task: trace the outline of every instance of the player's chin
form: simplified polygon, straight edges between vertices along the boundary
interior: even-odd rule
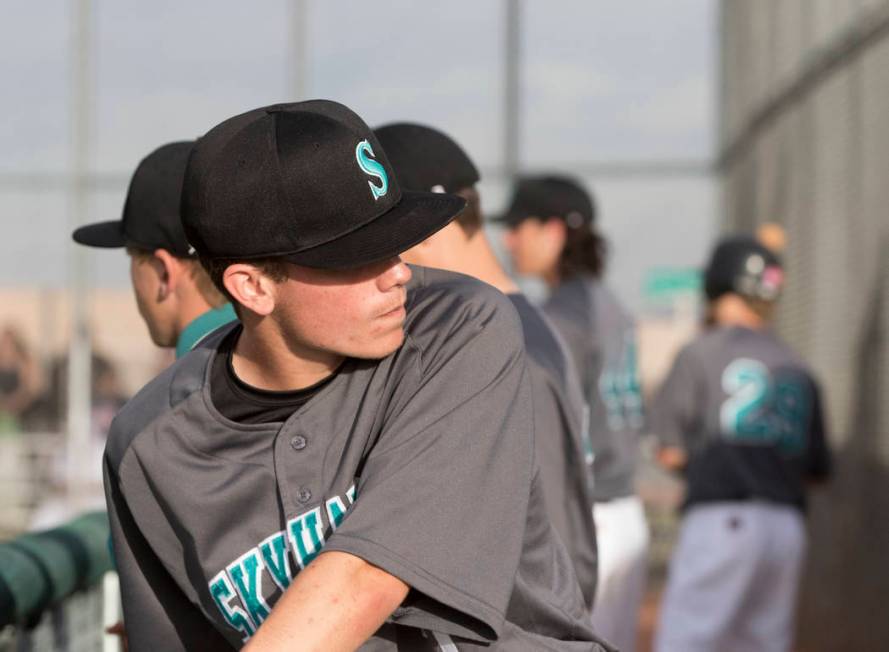
[[[381,359],[390,355],[400,348],[404,341],[404,332],[402,326],[395,328],[390,328],[381,332],[375,333],[374,336],[365,341],[360,348],[351,354],[351,357],[366,359]]]

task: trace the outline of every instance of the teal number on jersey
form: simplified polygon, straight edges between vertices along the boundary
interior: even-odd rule
[[[723,404],[720,411],[720,420],[722,431],[744,441],[765,440],[769,435],[769,424],[765,418],[764,404],[769,393],[771,381],[768,368],[759,361],[742,358],[733,361],[725,369],[722,376],[723,391],[730,396]]]
[[[786,453],[796,453],[801,451],[805,443],[805,425],[808,412],[808,403],[804,386],[792,379],[786,379],[776,382],[767,367],[759,361],[740,357],[728,365],[722,374],[722,387],[728,397],[720,408],[720,421],[722,432],[728,439],[746,443],[778,444]]]
[[[806,443],[806,434],[805,427],[811,411],[811,402],[804,386],[797,382],[781,381],[776,383],[775,392],[775,408],[778,415],[777,423],[780,430],[779,443],[782,450],[788,454],[798,454],[804,450]]]
[[[382,164],[375,160],[372,147],[368,140],[365,139],[356,145],[355,155],[359,166],[364,173],[379,180],[380,184],[379,186],[372,181],[367,181],[375,201],[387,193],[389,186],[388,176],[386,171]]]
[[[611,430],[640,429],[643,424],[643,403],[638,371],[635,337],[630,332],[626,337],[622,354],[616,366],[602,370],[599,381],[599,391],[607,412],[608,424]]]

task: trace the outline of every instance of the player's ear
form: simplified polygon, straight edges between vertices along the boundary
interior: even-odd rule
[[[164,298],[174,291],[183,274],[187,272],[182,261],[165,249],[158,249],[153,252],[152,261],[155,267],[159,282],[159,300]]]
[[[245,263],[235,263],[227,267],[223,274],[223,283],[226,289],[237,302],[245,308],[261,316],[266,316],[273,311],[276,301],[276,286],[275,282],[255,266]]]

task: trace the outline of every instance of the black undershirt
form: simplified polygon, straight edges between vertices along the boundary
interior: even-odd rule
[[[210,386],[212,403],[221,414],[232,421],[245,424],[275,423],[283,422],[304,405],[332,380],[337,375],[338,370],[310,387],[288,391],[274,391],[260,389],[247,384],[238,378],[233,368],[232,359],[234,348],[242,330],[240,326],[233,329],[220,344],[211,369]]]

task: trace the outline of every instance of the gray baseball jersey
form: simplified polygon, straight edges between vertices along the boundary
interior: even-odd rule
[[[411,588],[407,598],[362,650],[605,650],[590,630],[580,590],[568,556],[548,521],[534,459],[531,400],[520,324],[509,301],[493,289],[461,275],[417,268],[409,286],[404,346],[383,360],[347,360],[333,379],[283,423],[245,425],[228,420],[213,406],[208,378],[221,335],[184,357],[142,390],[116,417],[105,453],[106,489],[131,649],[165,651],[238,648],[256,631],[296,574],[324,549],[354,554],[404,580]]]
[[[564,344],[542,313],[521,294],[509,294],[510,298],[518,313],[524,334],[532,392],[536,452],[547,510],[554,527],[569,551],[588,607],[592,608],[597,576],[597,553],[594,523],[592,517],[592,499],[588,467],[584,461],[585,415],[586,409],[576,370]]]
[[[616,298],[603,284],[589,277],[578,277],[564,282],[555,289],[542,308],[564,338],[573,357],[580,376],[585,398],[589,407],[589,429],[591,450],[587,451],[587,459],[592,469],[594,501],[605,501],[635,494],[634,478],[638,452],[638,437],[643,424],[643,407],[637,367],[635,326],[632,319]]]
[[[650,424],[662,443],[683,448],[689,455],[686,505],[707,502],[761,500],[805,508],[805,478],[827,476],[830,465],[818,386],[805,364],[772,332],[735,327],[713,328],[695,339],[680,352],[653,405]]]

